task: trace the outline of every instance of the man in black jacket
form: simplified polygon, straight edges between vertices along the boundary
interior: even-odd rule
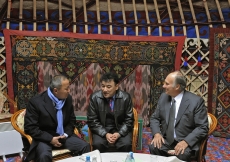
[[[33,160],[37,162],[52,162],[52,156],[51,149],[68,149],[77,155],[81,155],[82,154],[90,151],[90,145],[84,141],[74,134],[74,124],[76,120],[72,103],[72,98],[69,94],[70,90],[70,86],[69,81],[64,75],[58,75],[53,77],[50,85],[48,88],[48,90],[30,99],[26,110],[24,127],[25,133],[30,135],[33,139],[32,143],[30,147],[28,155],[24,161],[28,161]]]
[[[132,100],[129,94],[123,91],[119,90],[119,84],[118,86],[119,80],[117,74],[111,73],[107,73],[102,76],[100,80],[101,86],[101,90],[96,92],[92,94],[90,98],[88,111],[87,113],[88,125],[93,135],[93,150],[97,149],[101,152],[105,152],[107,148],[108,148],[110,144],[115,145],[116,149],[120,152],[127,152],[131,151],[132,147],[132,133],[134,118]]]

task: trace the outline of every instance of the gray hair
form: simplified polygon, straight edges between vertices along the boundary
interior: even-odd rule
[[[50,87],[49,85],[51,91],[53,92],[54,87],[55,88],[60,89],[62,85],[62,81],[68,79],[66,76],[62,75],[55,75],[52,79],[50,83]]]
[[[186,79],[180,71],[175,71],[174,73],[176,74],[174,82],[174,86],[173,84],[174,88],[178,83],[180,86],[180,90],[183,91],[185,90],[186,86]]]

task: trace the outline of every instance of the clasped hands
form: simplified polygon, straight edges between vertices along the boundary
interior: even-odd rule
[[[172,151],[173,150],[168,151],[168,154],[172,155],[176,155],[183,154],[185,150],[188,146],[187,142],[183,140],[179,142],[178,142],[176,146],[174,147],[175,151],[174,150]],[[161,149],[162,143],[165,143],[164,139],[160,133],[156,133],[154,136],[153,141],[152,139],[151,144],[153,144],[155,148],[156,146],[159,150],[160,147]]]
[[[66,139],[66,136],[64,135],[60,136],[53,137],[50,143],[54,146],[57,147],[61,147],[62,146],[62,142],[61,144],[59,140],[62,139]]]
[[[116,132],[112,134],[111,133],[107,133],[106,136],[107,141],[111,144],[114,144],[116,141],[120,136],[121,135],[117,132]]]

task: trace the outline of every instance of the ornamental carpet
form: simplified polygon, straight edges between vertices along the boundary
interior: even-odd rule
[[[123,90],[129,92],[132,98],[133,104],[138,112],[139,118],[143,119],[144,126],[149,124],[149,116],[154,111],[158,99],[163,90],[162,85],[167,74],[180,68],[180,60],[185,37],[165,37],[143,36],[127,36],[87,34],[79,34],[64,32],[40,32],[9,30],[5,29],[4,33],[6,48],[6,54],[7,86],[9,96],[17,101],[19,109],[25,108],[29,99],[38,93],[46,90],[52,77],[57,74],[64,74],[70,79],[71,83],[70,87],[76,116],[85,116],[86,114],[89,98],[92,93],[100,88],[99,79],[102,74],[109,71],[116,72],[120,80],[119,87]]]
[[[207,147],[206,160],[208,162],[229,162],[230,160],[230,146],[229,148],[230,143],[230,139],[218,137],[210,136]],[[149,154],[148,144],[150,143],[151,135],[150,128],[148,127],[147,129],[146,126],[143,130],[143,136],[142,141],[143,145],[142,147],[142,151],[139,151],[137,152]],[[18,156],[14,155],[7,158],[6,162],[21,162],[21,158]],[[0,162],[4,162],[1,160],[0,158]]]
[[[217,118],[218,122],[216,129],[213,134],[215,136],[230,138],[230,30],[228,29],[224,29],[220,28],[212,29],[211,27],[210,32],[210,53],[209,60],[210,58],[209,71],[209,80],[208,84],[209,86],[208,103],[208,107],[212,109],[212,114],[215,114],[216,118]]]

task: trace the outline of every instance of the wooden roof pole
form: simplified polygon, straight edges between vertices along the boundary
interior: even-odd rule
[[[169,1],[170,0],[166,0],[166,3],[169,16],[170,22],[171,23],[173,23],[173,19],[170,6]],[[175,35],[174,25],[171,25],[171,30],[172,36],[176,36]]]
[[[84,16],[84,21],[87,22],[87,17],[86,4],[86,0],[83,0],[83,4]],[[89,25],[85,24],[85,34],[88,34],[88,26]]]
[[[123,16],[124,32],[124,35],[127,35],[127,27],[125,26],[126,24],[126,20],[125,11],[124,4],[123,0],[121,0],[122,16]]]
[[[145,9],[146,19],[148,27],[147,26],[148,35],[151,35],[150,22],[148,11],[147,4],[146,0],[144,0],[144,5]]]
[[[11,9],[12,1],[10,0],[8,0],[8,4],[7,13],[7,19],[8,19],[6,23],[6,29],[9,29],[10,27],[10,20],[9,22]]]
[[[22,14],[23,10],[23,0],[20,0],[19,5],[19,30],[22,30],[22,21],[23,15],[22,17],[23,12]]]
[[[138,32],[138,21],[137,16],[136,5],[135,0],[132,0],[133,7],[134,11],[132,12],[134,12],[135,24],[136,24],[135,27],[135,34],[137,37],[139,33]]]
[[[208,7],[207,1],[205,0],[203,0],[204,5],[207,17],[208,19],[209,24],[210,22],[209,27],[212,28],[213,26],[211,23],[212,20],[211,19],[210,13]]]
[[[194,10],[192,2],[192,0],[189,0],[189,4],[193,19],[194,23],[198,23],[197,22]],[[200,41],[199,30],[198,25],[195,25],[195,29],[197,37],[198,42],[198,46],[200,49]]]
[[[153,0],[154,2],[154,4],[156,12],[158,22],[160,25],[161,21],[159,11],[157,3],[157,0]],[[159,25],[159,36],[162,36],[162,26]]]
[[[112,24],[112,20],[111,11],[111,5],[110,0],[107,0],[108,4],[108,11],[109,19],[109,23]],[[113,35],[113,30],[112,25],[109,25],[110,33],[110,35]]]
[[[182,24],[185,24],[185,20],[181,4],[180,0],[177,0],[178,7],[181,18]],[[187,48],[187,37],[186,38],[184,44],[184,49],[183,47],[182,54],[183,54],[185,50],[186,52]],[[187,35],[186,25],[183,25],[182,28],[183,28],[183,32],[184,36],[187,36]],[[183,62],[183,64],[181,66],[184,64],[185,60],[184,56],[183,58],[182,56],[181,58]],[[185,75],[186,75],[187,75],[188,71],[187,70],[186,74],[184,74],[184,71],[180,71]]]
[[[37,29],[37,23],[36,21],[37,17],[36,19],[37,15],[36,17],[37,13],[35,12],[37,12],[36,7],[36,0],[33,0],[33,21],[34,19],[33,26],[33,31],[36,31]]]
[[[177,0],[179,10],[182,22],[182,24],[185,24],[185,20],[182,8],[180,0]],[[183,30],[184,36],[187,36],[187,32],[186,27],[187,26],[183,25]],[[185,45],[187,48],[187,44],[185,40]]]
[[[203,48],[201,47],[200,38],[198,25],[195,25],[195,28],[197,36],[197,48],[196,50],[197,52],[193,52],[189,57],[192,58],[190,57],[194,57],[194,55],[199,51],[200,52],[202,51],[199,49]],[[193,6],[192,1],[193,0],[189,0],[189,3],[192,15],[194,22],[194,23],[198,23],[197,22]],[[195,69],[194,68],[197,64],[198,63],[198,59],[195,59],[196,63],[196,64],[193,65],[191,69]],[[206,69],[202,68],[203,69],[199,71],[198,74],[198,75],[202,74],[202,72]]]
[[[220,16],[221,21],[224,22],[224,19],[221,8],[218,0],[214,0],[216,1],[217,8]],[[221,25],[223,26],[221,27],[226,28],[226,25],[224,24]]]
[[[97,20],[99,24],[100,22],[100,11],[99,0],[96,0],[96,6],[97,16]],[[102,25],[98,24],[98,34],[101,34],[101,26]]]
[[[76,3],[75,5],[75,0],[72,0],[72,8],[73,20],[73,24],[74,22],[73,27],[73,33],[76,33],[76,12],[75,7]]]
[[[60,20],[59,25],[59,31],[62,31],[62,22],[61,24],[62,18],[62,0],[57,1],[59,2],[59,22]]]
[[[49,1],[45,0],[45,18],[46,22],[45,25],[46,31],[49,31],[48,16],[48,2]],[[35,0],[35,1],[36,1],[37,0]]]

